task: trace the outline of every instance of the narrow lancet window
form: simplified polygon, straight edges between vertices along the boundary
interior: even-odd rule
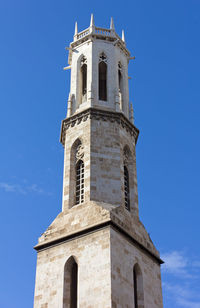
[[[125,208],[130,211],[130,200],[129,193],[130,195],[129,190],[129,177],[128,170],[126,166],[124,166],[124,194],[125,204]]]
[[[134,268],[133,269],[133,278],[134,296],[134,308],[144,308],[144,299],[143,282],[142,273],[140,268],[138,264],[135,264]]]
[[[119,86],[119,90],[122,94],[122,66],[120,62],[118,64],[118,80]]]
[[[84,162],[81,160],[79,160],[76,165],[76,200],[75,204],[83,203],[84,201]]]
[[[87,65],[85,64],[81,67],[82,79],[82,95],[84,96],[87,92]]]
[[[137,275],[135,267],[134,266],[133,273],[133,277],[134,291],[134,308],[138,308],[138,297],[136,296],[138,296],[137,292],[138,294],[137,289]]]
[[[70,293],[70,308],[77,308],[77,281],[78,271],[78,267],[76,262],[74,262],[71,269],[71,276]]]
[[[63,308],[77,308],[78,280],[78,266],[74,258],[72,257],[70,257],[66,263],[64,269],[64,281],[63,300]]]
[[[122,66],[120,62],[118,64],[118,81],[119,95],[119,99],[120,107],[121,111],[123,109],[122,98],[122,81],[123,83],[122,74]]]
[[[107,59],[104,53],[102,53],[99,58],[99,100],[107,101]]]
[[[87,100],[87,61],[86,57],[83,56],[81,60],[81,102],[83,102]]]

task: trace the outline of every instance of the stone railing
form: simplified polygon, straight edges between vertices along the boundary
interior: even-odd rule
[[[76,41],[77,40],[82,38],[89,34],[90,32],[90,28],[88,28],[86,29],[81,32],[80,32],[76,35],[75,36]]]
[[[75,41],[80,39],[86,36],[91,33],[98,35],[100,35],[110,37],[116,37],[120,39],[120,38],[116,33],[114,30],[110,29],[103,28],[97,27],[93,26],[95,27],[90,27],[74,35],[74,39]]]
[[[105,36],[111,36],[111,34],[112,30],[98,27],[95,27],[95,31],[94,29],[95,34],[99,34]]]

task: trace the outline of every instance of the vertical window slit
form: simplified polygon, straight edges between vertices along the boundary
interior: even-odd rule
[[[107,101],[107,59],[104,53],[102,53],[99,58],[99,68],[98,66],[99,72],[99,100]]]
[[[137,308],[138,308],[138,301],[137,286],[137,278],[136,274],[137,276],[136,271],[134,267],[133,274],[133,278],[134,282],[133,280],[134,286],[134,307]]]
[[[129,177],[128,170],[126,166],[124,166],[124,194],[125,204],[125,208],[130,211],[130,204],[129,189]]]
[[[84,164],[82,160],[80,160],[77,162],[76,169],[76,204],[78,204],[84,202]]]

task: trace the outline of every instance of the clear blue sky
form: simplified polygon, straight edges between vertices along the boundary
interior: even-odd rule
[[[0,225],[1,243],[0,308],[32,308],[36,262],[36,253],[33,249],[37,239],[61,210],[63,159],[63,150],[59,140],[61,120],[65,117],[69,87],[69,72],[61,69],[67,65],[67,53],[65,49],[73,38],[74,24],[77,19],[80,31],[89,26],[90,15],[93,11],[96,26],[109,27],[110,17],[113,16],[116,29],[119,35],[124,28],[127,47],[137,59],[129,64],[130,88],[130,97],[133,102],[135,111],[135,124],[141,130],[137,146],[137,161],[140,217],[166,262],[162,272],[164,308],[187,307],[200,308],[200,249],[199,240],[200,192],[199,185],[200,163],[200,145],[199,141],[200,123],[200,43],[199,39],[200,21],[200,0],[151,0],[114,1],[94,1],[0,0],[0,7],[0,100],[1,104],[0,121],[1,146],[0,157],[0,189],[1,221]]]

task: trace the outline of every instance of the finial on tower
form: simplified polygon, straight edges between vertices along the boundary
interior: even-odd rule
[[[125,44],[125,39],[124,30],[122,30],[122,40]]]
[[[114,25],[113,17],[111,17],[110,28],[111,30],[115,30]]]
[[[94,18],[93,14],[91,14],[90,27],[94,27],[95,26],[94,23]]]
[[[78,29],[77,22],[75,22],[75,31],[74,35],[77,35],[78,33]]]

